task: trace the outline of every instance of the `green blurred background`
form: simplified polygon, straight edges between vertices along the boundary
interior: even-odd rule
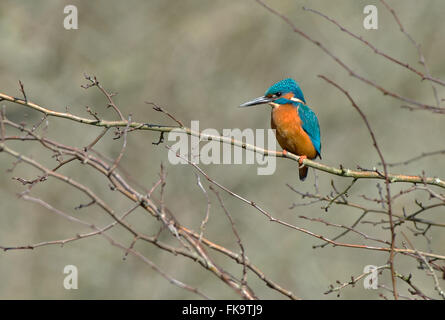
[[[273,83],[288,76],[299,81],[308,103],[318,115],[321,128],[323,163],[334,166],[373,168],[379,161],[363,122],[342,93],[316,76],[323,73],[345,87],[366,113],[387,161],[397,162],[425,152],[443,149],[444,116],[424,111],[411,112],[400,108],[401,103],[354,79],[316,46],[292,32],[288,25],[253,1],[218,0],[146,1],[4,1],[0,2],[0,92],[19,97],[18,79],[24,83],[29,100],[57,110],[87,116],[86,104],[108,120],[117,118],[97,89],[82,90],[83,72],[96,75],[106,89],[119,93],[114,99],[126,117],[131,113],[134,121],[168,124],[175,124],[164,115],[154,111],[143,101],[155,101],[189,126],[191,120],[200,120],[200,128],[269,128],[271,110],[266,106],[247,109],[236,108],[239,104],[260,95]],[[134,257],[123,260],[123,252],[99,236],[61,246],[46,246],[34,250],[0,252],[0,298],[125,299],[181,299],[198,297],[172,285]],[[416,50],[399,29],[389,12],[377,1],[301,1],[279,0],[267,2],[311,36],[320,41],[358,73],[401,95],[431,104],[435,103],[430,84],[407,70],[382,58],[320,17],[302,10],[303,5],[324,12],[386,52],[420,69]],[[323,299],[336,297],[323,295],[330,284],[361,274],[365,265],[384,265],[389,254],[343,248],[312,249],[316,239],[270,222],[252,207],[222,193],[225,204],[234,218],[249,257],[269,278],[303,298]],[[360,216],[360,211],[334,206],[326,214],[319,204],[289,209],[293,203],[306,203],[286,186],[286,182],[303,192],[314,190],[314,170],[303,184],[299,180],[295,162],[278,159],[276,173],[271,176],[258,176],[255,165],[202,166],[214,179],[268,210],[276,217],[332,238],[340,231],[297,218],[301,215],[323,218],[334,223],[350,224]],[[152,145],[158,138],[158,133],[131,132],[122,165],[145,187],[150,188],[157,181],[161,161],[167,169],[166,201],[169,208],[182,223],[198,231],[207,206],[205,197],[197,185],[193,167],[169,165],[165,147]],[[0,158],[0,245],[22,245],[70,237],[89,230],[69,222],[34,204],[16,199],[23,186],[11,177],[33,178],[40,173],[20,163],[12,173],[6,172],[15,160],[3,153]],[[390,1],[407,30],[420,43],[433,76],[445,79],[445,44],[443,40],[445,4],[442,0],[418,1]],[[218,279],[191,261],[168,254],[142,243],[137,243],[136,248],[174,277],[199,288],[213,298],[238,298],[236,294]],[[56,207],[102,226],[111,220],[95,206],[74,211],[75,206],[89,201],[85,196],[57,181],[49,180],[34,187],[32,195],[41,197]],[[72,163],[60,172],[87,184],[121,213],[132,206],[129,201],[109,190],[105,179],[84,165]],[[53,118],[49,120],[48,136],[78,147],[86,146],[102,129]],[[211,194],[212,207],[206,233],[209,238],[238,252],[237,244],[228,222],[215,197]],[[445,177],[442,155],[391,170],[397,172]],[[414,281],[429,294],[434,294],[432,279],[416,268],[415,261],[396,255],[396,268],[401,274],[413,273]],[[9,142],[9,146],[54,167],[56,161],[35,142]],[[440,229],[432,228],[430,248],[423,237],[411,237],[417,249],[444,254],[445,235]],[[32,125],[43,116],[24,107],[2,102],[10,119]],[[374,207],[358,196],[378,197],[376,180],[357,182],[349,199]],[[378,292],[364,289],[362,283],[343,290],[340,299],[379,299]],[[140,210],[128,220],[149,235],[157,232],[159,224]],[[363,7],[374,3],[379,11],[379,30],[363,29]],[[119,153],[122,141],[114,139],[111,130],[96,148],[114,159]],[[79,290],[65,290],[63,268],[71,263],[79,268]],[[271,299],[283,298],[249,272],[249,283],[259,297]],[[79,30],[65,30],[63,7],[68,4],[77,5]],[[351,180],[318,173],[320,191],[328,195],[332,178],[340,190]],[[389,230],[362,224],[359,230],[389,240]],[[241,267],[216,254],[215,260],[236,276],[241,276]],[[412,196],[395,201],[395,213],[416,208]],[[115,228],[109,233],[129,246],[132,239],[125,231]],[[429,219],[443,223],[443,208],[427,212]],[[366,243],[359,237],[350,234],[341,241],[355,243]],[[386,272],[380,279],[380,283],[391,286]],[[368,220],[379,221],[384,216],[369,216]],[[406,286],[399,281],[401,293],[406,294]],[[392,189],[395,194],[404,185],[394,185]],[[418,193],[418,200],[427,201],[427,197]],[[443,90],[439,87],[439,97],[443,97]]]

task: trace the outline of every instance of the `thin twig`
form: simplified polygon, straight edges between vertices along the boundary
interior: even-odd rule
[[[394,258],[395,238],[396,236],[394,222],[393,223],[392,203],[390,189],[390,184],[391,182],[388,176],[388,171],[386,163],[382,153],[378,145],[373,131],[366,116],[358,106],[347,91],[334,82],[323,75],[318,75],[323,79],[337,88],[344,93],[353,106],[361,116],[364,122],[373,141],[373,145],[377,152],[383,167],[385,179],[387,198],[388,213],[390,226],[391,236],[391,246],[390,257],[389,261],[391,268],[391,274],[393,289],[394,297],[397,301],[398,298],[396,286],[396,279],[394,265]]]

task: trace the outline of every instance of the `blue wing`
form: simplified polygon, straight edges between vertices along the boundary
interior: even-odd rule
[[[298,110],[299,116],[302,121],[302,126],[304,130],[310,138],[318,154],[321,159],[321,143],[319,123],[317,118],[314,112],[307,106],[300,103],[299,102],[299,106]]]

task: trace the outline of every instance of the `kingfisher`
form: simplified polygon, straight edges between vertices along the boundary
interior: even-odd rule
[[[316,114],[307,105],[302,91],[299,85],[295,80],[289,78],[280,81],[271,86],[264,95],[240,105],[240,107],[248,107],[267,103],[272,107],[271,116],[271,126],[275,132],[276,138],[282,148],[284,154],[288,151],[299,156],[299,177],[302,182],[306,178],[308,171],[308,167],[303,165],[303,159],[314,159],[318,156],[321,160],[321,143],[319,123]]]

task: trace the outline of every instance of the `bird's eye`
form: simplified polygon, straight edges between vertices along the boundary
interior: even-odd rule
[[[275,95],[278,97],[279,97],[283,94],[281,92],[277,92]]]

